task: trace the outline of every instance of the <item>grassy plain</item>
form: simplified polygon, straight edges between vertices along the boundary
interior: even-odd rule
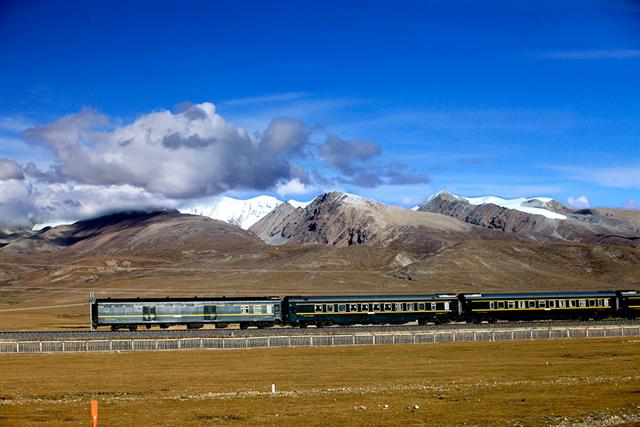
[[[610,338],[606,339],[471,343],[321,348],[266,349],[234,351],[196,351],[133,353],[10,355],[0,356],[0,425],[41,426],[88,424],[89,399],[98,399],[100,403],[100,425],[116,426],[238,425],[417,425],[553,425],[576,421],[625,423],[634,418],[640,421],[640,338]],[[277,382],[278,393],[272,397],[270,390],[272,380]]]

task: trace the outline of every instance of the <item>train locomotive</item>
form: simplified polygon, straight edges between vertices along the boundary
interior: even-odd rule
[[[231,324],[239,324],[241,329],[252,327],[264,328],[279,325],[289,325],[293,327],[370,324],[402,324],[412,322],[425,323],[520,321],[545,320],[580,320],[614,318],[640,318],[640,290],[620,291],[501,293],[471,293],[449,294],[320,296],[251,297],[177,298],[120,298],[90,299],[91,328],[109,327],[113,330],[124,329],[135,330],[139,327],[154,327],[166,328],[177,325],[183,325],[190,329],[200,328],[207,324],[221,329]]]

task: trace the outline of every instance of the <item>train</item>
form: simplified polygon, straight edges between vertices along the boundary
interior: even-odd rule
[[[296,327],[344,325],[401,324],[413,322],[420,324],[430,323],[520,321],[555,320],[582,320],[612,318],[640,318],[640,291],[633,290],[615,291],[561,292],[429,294],[405,295],[369,295],[260,297],[126,298],[90,298],[91,330],[101,327],[109,327],[113,330],[126,329],[134,331],[141,327],[154,327],[167,328],[171,326],[182,325],[190,329],[201,328],[208,324],[221,329],[237,323],[241,329],[252,327],[263,328],[286,325]]]

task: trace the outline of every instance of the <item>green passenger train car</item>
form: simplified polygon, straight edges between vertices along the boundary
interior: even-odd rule
[[[618,298],[619,302],[619,312],[623,317],[632,318],[636,318],[640,317],[640,291],[630,290],[624,291],[617,291]]]
[[[459,313],[459,307],[457,295],[378,295],[356,296],[286,296],[283,301],[283,308],[288,323],[293,326],[316,325],[320,326],[333,325],[367,324],[399,324],[417,321],[422,324],[429,322],[442,323],[456,320]]]
[[[562,293],[556,292],[472,294],[463,294],[459,296],[462,307],[463,318],[468,321],[521,320],[586,319],[596,319],[614,316],[617,310],[618,300],[614,291],[597,291],[593,292],[572,292]]]
[[[213,324],[217,327],[223,327],[231,323],[239,323],[241,327],[256,326],[261,327],[270,326],[283,323],[283,317],[280,297],[267,297],[233,298],[220,297],[216,298],[196,298],[112,299],[97,299],[91,305],[92,329],[102,326],[109,326],[113,329],[126,329],[135,330],[139,325],[149,328],[153,326],[168,327],[174,325],[185,325],[189,328],[199,328],[207,324]]]

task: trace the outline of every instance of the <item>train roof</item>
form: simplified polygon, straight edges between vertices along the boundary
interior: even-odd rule
[[[337,295],[315,296],[287,296],[285,299],[292,302],[303,302],[307,301],[311,302],[330,301],[370,301],[375,302],[379,301],[420,300],[428,299],[445,300],[457,299],[457,294],[413,294],[409,295],[397,294],[395,295]]]
[[[240,302],[245,301],[249,302],[254,301],[280,301],[280,297],[276,296],[236,297],[217,296],[215,297],[177,297],[143,298],[139,297],[135,298],[98,298],[94,301],[97,303],[129,303],[158,302],[172,303],[173,302],[187,302],[220,301],[224,302],[225,301]]]
[[[543,292],[521,293],[465,293],[461,295],[466,299],[515,299],[538,298],[580,298],[578,297],[591,298],[615,297],[616,293],[613,291],[588,291],[584,292]]]

